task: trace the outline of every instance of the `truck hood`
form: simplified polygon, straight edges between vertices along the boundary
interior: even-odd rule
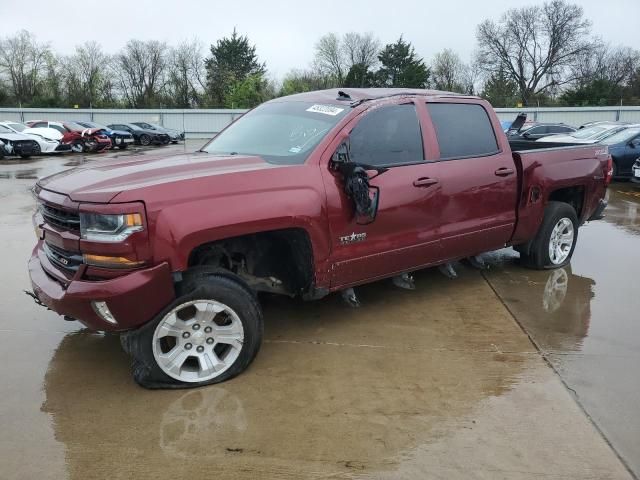
[[[213,176],[237,174],[244,172],[281,167],[268,163],[258,156],[225,156],[202,153],[194,153],[176,156],[142,157],[129,157],[125,159],[108,159],[94,162],[58,173],[40,180],[37,184],[44,189],[66,195],[72,200],[82,202],[108,203],[119,193],[157,185]]]

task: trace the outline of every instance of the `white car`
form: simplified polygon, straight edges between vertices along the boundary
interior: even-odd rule
[[[7,127],[0,125],[0,141],[2,141],[4,145],[4,151],[6,155],[12,155],[19,156],[23,158],[29,158],[30,156],[39,154],[40,150],[39,144],[35,140],[28,136],[20,133],[17,133]]]
[[[555,135],[543,137],[535,141],[541,142],[560,143],[592,144],[596,143],[622,130],[626,129],[629,125],[616,123],[599,123],[576,131],[567,135]]]
[[[37,142],[38,147],[34,153],[34,155],[42,153],[61,153],[71,151],[71,145],[66,145],[61,143],[62,135],[60,132],[52,128],[30,128],[20,122],[5,121],[0,123],[0,127],[4,127],[16,133],[24,135]]]

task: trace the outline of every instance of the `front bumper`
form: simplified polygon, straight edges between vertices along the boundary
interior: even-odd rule
[[[111,279],[99,281],[76,279],[82,275],[77,275],[67,284],[61,283],[46,272],[43,263],[49,270],[53,268],[42,249],[42,241],[34,249],[28,266],[33,292],[41,302],[56,313],[76,319],[92,330],[101,331],[124,331],[136,328],[150,321],[175,298],[175,294],[169,265],[165,263],[146,269],[136,270],[128,274]],[[105,321],[93,310],[92,301],[104,301],[115,318],[116,324]]]

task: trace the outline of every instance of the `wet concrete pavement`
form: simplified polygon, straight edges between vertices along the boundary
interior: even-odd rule
[[[34,203],[27,191],[34,179],[80,160],[72,156],[0,165],[0,226],[4,280],[0,285],[0,301],[5,308],[0,317],[0,380],[0,479],[165,478],[461,478],[512,479],[537,478],[614,479],[632,478],[622,461],[640,473],[640,400],[638,298],[634,293],[634,266],[638,264],[639,200],[629,185],[615,184],[611,190],[609,217],[580,229],[580,238],[571,268],[547,272],[528,271],[517,265],[517,254],[507,250],[487,255],[493,269],[483,273],[462,267],[460,279],[451,282],[432,269],[416,274],[417,291],[405,292],[382,282],[360,288],[363,309],[346,309],[335,295],[314,304],[274,297],[265,301],[265,343],[254,364],[239,378],[221,385],[185,391],[147,391],[132,383],[127,359],[116,337],[93,334],[35,305],[20,291],[29,286],[25,263],[35,239],[29,218]]]

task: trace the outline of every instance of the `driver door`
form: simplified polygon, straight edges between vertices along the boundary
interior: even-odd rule
[[[434,207],[440,190],[438,183],[438,164],[425,161],[422,135],[418,118],[418,111],[414,103],[386,105],[366,111],[345,127],[349,133],[349,149],[350,161],[376,166],[388,167],[387,171],[371,180],[371,185],[379,187],[380,194],[377,215],[374,221],[365,225],[359,224],[354,214],[354,202],[344,193],[344,182],[342,176],[328,167],[329,161],[322,170],[327,193],[328,215],[332,247],[332,287],[345,287],[407,271],[435,262],[441,255],[440,243],[437,238],[438,213]]]

